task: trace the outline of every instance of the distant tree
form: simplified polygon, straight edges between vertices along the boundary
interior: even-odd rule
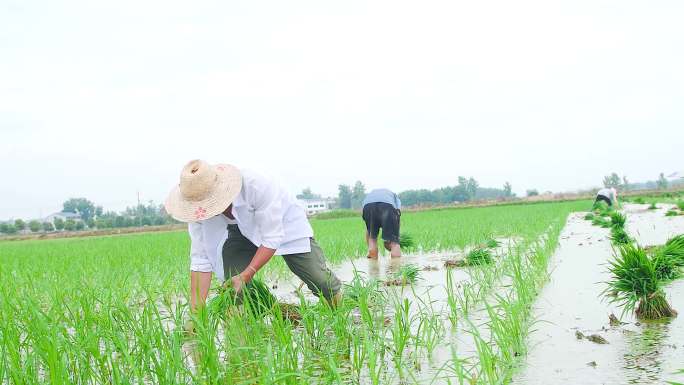
[[[153,224],[158,226],[160,225],[164,225],[165,223],[165,221],[163,217],[162,216],[158,216],[153,219]]]
[[[350,185],[340,184],[338,187],[338,197],[339,207],[342,209],[352,209],[352,191]]]
[[[303,189],[301,193],[296,196],[299,199],[320,199],[321,195],[313,193],[310,187],[307,187]]]
[[[71,198],[63,203],[63,211],[65,212],[78,213],[82,220],[86,221],[90,219],[94,216],[96,212],[96,208],[92,202],[85,198]]]
[[[76,221],[75,224],[75,230],[77,230],[79,231],[84,229],[85,227],[85,223],[82,221]]]
[[[629,180],[628,182],[627,176],[623,176],[622,180],[622,184],[621,188],[625,190],[628,190],[630,187]]]
[[[152,217],[150,216],[145,216],[141,218],[141,225],[144,226],[148,226],[152,225]]]
[[[9,224],[7,223],[0,223],[0,233],[8,233],[8,228]]]
[[[55,229],[60,231],[63,230],[64,230],[65,224],[64,220],[60,218],[54,218],[54,225]]]
[[[4,234],[15,234],[17,231],[17,229],[14,224],[7,224],[5,228]]]
[[[74,231],[76,227],[76,222],[73,220],[69,219],[64,222],[64,229],[67,231]]]
[[[92,218],[86,221],[86,223],[88,228],[91,229],[95,228],[96,226],[96,221]]]
[[[512,186],[508,181],[504,183],[503,189],[504,193],[504,197],[508,198],[513,197],[512,188]]]
[[[538,196],[539,194],[538,190],[534,189],[528,189],[526,192],[527,197]]]
[[[44,222],[43,224],[42,222],[42,227],[45,232],[50,232],[54,231],[54,227],[52,223],[50,222]]]
[[[665,178],[664,173],[660,173],[659,177],[656,183],[657,183],[657,188],[660,189],[667,189],[669,184],[667,179]]]
[[[612,174],[605,177],[604,177],[603,181],[604,187],[609,188],[617,188],[621,186],[621,179],[618,175],[618,174],[613,172]]]
[[[133,218],[129,217],[125,217],[124,220],[124,227],[131,227],[135,226],[135,222]]]
[[[36,220],[31,220],[29,223],[29,228],[33,233],[40,231],[42,226],[40,222]]]
[[[21,231],[25,229],[26,229],[26,223],[21,219],[17,219],[14,221],[14,225],[17,231]]]
[[[120,228],[125,226],[126,222],[125,217],[121,216],[122,215],[117,215],[114,220],[114,226],[112,227]]]
[[[352,190],[351,203],[352,209],[357,209],[361,208],[361,206],[366,194],[364,185],[361,181],[357,181],[354,186]]]
[[[470,177],[467,182],[466,186],[466,190],[468,194],[469,200],[471,200],[475,198],[479,184],[473,177]]]
[[[98,217],[102,215],[103,215],[103,210],[102,206],[96,206],[95,209],[95,216]]]

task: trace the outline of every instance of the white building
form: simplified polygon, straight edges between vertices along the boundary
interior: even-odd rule
[[[49,222],[54,224],[55,219],[59,218],[63,221],[71,220],[76,221],[80,221],[82,220],[79,214],[68,212],[58,212],[50,215],[45,218],[44,222]]]
[[[297,199],[298,203],[306,210],[307,216],[311,216],[316,214],[330,210],[333,202],[333,200],[327,199]]]

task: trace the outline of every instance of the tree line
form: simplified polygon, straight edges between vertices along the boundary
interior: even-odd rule
[[[667,189],[671,185],[675,186],[684,184],[682,180],[670,182],[665,176],[664,173],[661,172],[656,180],[638,183],[631,183],[625,175],[621,177],[616,173],[614,172],[604,177],[603,182],[604,187],[609,188],[615,188],[623,191],[636,190],[651,190],[655,189],[662,190]]]
[[[502,188],[492,188],[480,187],[479,183],[472,177],[468,178],[460,176],[456,185],[444,187],[432,190],[428,189],[420,189],[403,191],[398,194],[403,206],[412,206],[424,204],[447,204],[457,202],[464,202],[473,200],[492,199],[501,199],[514,198],[515,194],[512,191],[512,185],[507,181]],[[363,201],[366,195],[366,188],[362,181],[356,181],[353,185],[341,184],[338,187],[338,195],[336,199],[336,207],[343,209],[360,209]],[[306,188],[296,197],[304,199],[312,199],[320,196],[312,193],[310,188]]]
[[[17,219],[12,222],[0,223],[0,233],[7,234],[15,234],[28,229],[32,232],[73,231],[100,229],[163,225],[177,222],[165,212],[163,205],[158,205],[151,201],[147,203],[127,208],[121,212],[110,211],[104,212],[102,206],[97,206],[91,201],[85,198],[71,198],[63,203],[62,212],[76,214],[78,219],[64,219],[57,217],[52,221],[32,220],[28,222],[22,219]]]

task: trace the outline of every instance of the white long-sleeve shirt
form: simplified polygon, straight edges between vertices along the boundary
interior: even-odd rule
[[[305,211],[287,191],[274,181],[248,170],[241,170],[243,182],[241,193],[233,200],[232,214],[236,220],[231,220],[222,214],[197,222],[188,223],[188,229],[191,240],[191,271],[206,272],[214,272],[219,279],[225,279],[223,270],[222,247],[229,235],[227,228],[228,223],[237,223],[241,233],[255,245],[276,249],[276,255],[284,255],[311,252],[309,237],[313,237],[313,231],[307,219]]]

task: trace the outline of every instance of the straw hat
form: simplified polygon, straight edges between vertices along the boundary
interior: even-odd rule
[[[184,222],[195,222],[210,218],[223,212],[234,200],[240,192],[242,187],[242,177],[240,172],[236,167],[226,164],[211,165],[201,160],[192,160],[183,167],[180,177],[180,182],[170,193],[165,203],[166,211],[175,219]]]

